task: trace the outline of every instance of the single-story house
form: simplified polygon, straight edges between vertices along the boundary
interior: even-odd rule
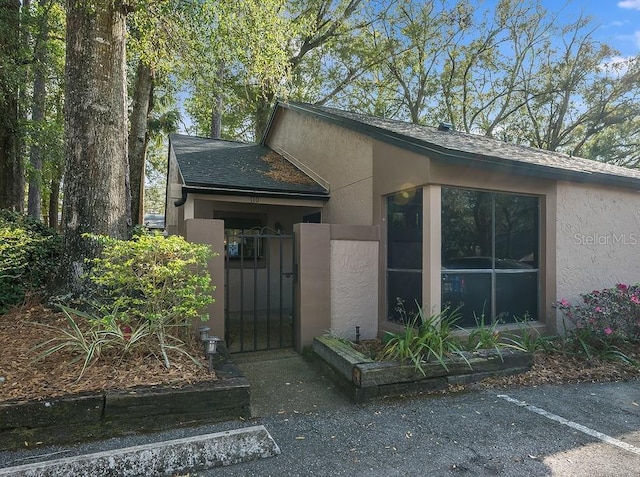
[[[472,327],[482,316],[486,323],[497,320],[506,326],[525,318],[552,333],[563,329],[552,303],[563,298],[576,301],[581,293],[623,282],[640,282],[640,171],[625,168],[459,132],[445,124],[433,128],[308,104],[278,102],[259,146],[176,135],[170,137],[166,222],[169,233],[182,233],[187,219],[224,219],[224,228],[235,230],[266,228],[289,234],[296,230],[295,272],[303,274],[305,241],[327,236],[327,280],[342,280],[340,285],[313,283],[320,298],[304,293],[305,281],[294,290],[299,329],[346,332],[359,322],[366,335],[395,328],[415,314],[417,302],[430,314],[448,307],[460,310],[462,326]],[[316,243],[310,253],[322,256],[323,245]],[[315,303],[306,311],[301,300],[306,296]],[[316,321],[323,324],[305,329],[304,324]],[[364,241],[365,249],[352,248]],[[356,293],[345,292],[354,285]]]

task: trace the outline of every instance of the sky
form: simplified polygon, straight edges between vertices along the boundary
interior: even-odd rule
[[[593,18],[595,26],[599,27],[596,33],[595,37],[620,51],[622,58],[640,55],[640,0],[568,0],[542,0],[542,3],[548,11],[562,11],[572,18],[576,18],[581,12]]]

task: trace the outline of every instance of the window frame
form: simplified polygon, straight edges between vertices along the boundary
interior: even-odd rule
[[[424,239],[424,191],[422,186],[414,188],[407,189],[385,196],[385,211],[387,224],[386,237],[386,285],[385,289],[386,305],[386,322],[403,325],[413,318],[417,312],[415,308],[415,303],[407,303],[406,300],[402,303],[403,313],[399,313],[400,304],[397,300],[402,297],[390,297],[392,289],[397,287],[392,286],[392,276],[398,277],[397,281],[405,281],[405,289],[411,288],[407,284],[414,279],[419,281],[419,303],[422,307],[422,290],[424,277],[423,270]],[[415,266],[408,268],[400,266],[392,260],[393,252],[391,237],[393,221],[389,219],[393,213],[389,205],[395,197],[408,200],[405,205],[410,204],[414,207],[419,206],[419,222],[417,226],[419,242],[419,257],[415,262]],[[393,278],[394,285],[397,279]]]
[[[535,276],[535,316],[529,318],[537,321],[540,312],[542,295],[541,290],[542,278],[540,256],[541,258],[542,242],[541,226],[542,220],[542,196],[533,194],[495,190],[486,190],[455,186],[441,186],[441,229],[440,233],[441,239],[441,269],[440,273],[441,285],[441,299],[443,307],[449,304],[444,300],[445,288],[445,276],[460,275],[490,275],[490,320],[488,324],[492,324],[501,317],[497,312],[499,308],[499,301],[505,297],[498,297],[498,276],[527,274]],[[446,189],[468,191],[488,194],[491,198],[491,268],[444,268],[444,249],[443,230],[446,225],[444,218],[444,197]],[[518,197],[528,197],[536,200],[536,208],[534,229],[536,236],[534,256],[536,266],[529,268],[500,268],[496,266],[499,260],[505,260],[496,256],[496,247],[498,231],[498,224],[496,217],[497,203],[496,198],[500,195]],[[501,323],[514,323],[514,318],[510,317]],[[474,325],[462,325],[471,329]],[[486,319],[486,310],[483,311]]]

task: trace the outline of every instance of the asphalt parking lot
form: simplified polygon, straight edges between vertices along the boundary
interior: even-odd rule
[[[509,390],[482,390],[442,396],[428,396],[374,403],[300,415],[283,414],[260,420],[281,448],[282,454],[276,457],[200,474],[234,476],[265,475],[287,475],[420,476],[424,475],[579,476],[640,476],[640,382],[628,382]],[[523,402],[536,408],[524,407]]]
[[[260,425],[264,426],[280,448],[279,456],[199,472],[185,471],[183,476],[437,476],[458,475],[481,476],[640,476],[640,381],[503,389],[472,389],[465,392],[386,399],[355,405],[346,400],[325,377],[299,357],[284,356],[275,363],[263,360],[242,364],[252,384],[252,406],[257,410],[256,417],[245,421],[234,421],[192,429],[179,429],[152,435],[131,436],[71,446],[28,449],[17,452],[0,452],[0,469],[42,460],[73,456]]]

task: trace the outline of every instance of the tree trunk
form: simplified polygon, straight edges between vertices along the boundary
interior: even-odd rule
[[[215,139],[221,139],[222,119],[222,96],[218,95],[215,99],[214,104],[212,108],[212,112],[210,132],[210,138]]]
[[[24,184],[24,169],[19,148],[18,123],[18,102],[19,88],[17,78],[19,65],[20,5],[19,0],[0,0],[0,70],[2,74],[0,78],[0,139],[0,202],[0,209],[4,208],[21,212],[23,208]]]
[[[139,60],[136,73],[131,115],[128,151],[130,170],[131,198],[131,219],[133,224],[143,224],[144,204],[145,162],[148,139],[148,120],[152,105],[153,86],[154,76],[152,69],[143,62]]]
[[[31,0],[22,0],[21,16],[20,21],[21,25],[20,32],[20,52],[18,56],[20,64],[18,76],[19,80],[18,109],[18,132],[17,137],[19,162],[21,170],[19,187],[20,201],[20,211],[24,212],[25,181],[26,177],[25,170],[25,166],[27,158],[27,151],[26,132],[24,126],[27,122],[29,118],[29,111],[27,106],[29,102],[29,87],[28,85],[31,80],[31,58],[27,59],[27,53],[31,48],[32,39],[31,34]]]
[[[56,167],[56,169],[51,180],[48,213],[48,223],[50,228],[59,229],[59,224],[58,217],[59,211],[60,189],[62,176],[60,168]]]
[[[264,96],[259,96],[256,103],[255,124],[255,141],[260,142],[268,124],[270,116],[272,103],[274,95],[272,94],[267,94],[265,98]]]
[[[34,72],[34,82],[32,102],[32,120],[37,131],[41,131],[44,125],[45,118],[46,96],[46,78],[45,74],[46,54],[46,40],[48,36],[48,21],[47,17],[43,15],[40,21],[39,29],[36,41],[36,46],[34,54],[35,65]],[[43,138],[41,133],[37,133],[31,148],[30,153],[30,161],[31,169],[29,175],[29,184],[27,206],[27,214],[40,222],[42,218],[41,196],[42,184],[43,152],[41,146]]]
[[[210,130],[210,138],[215,139],[221,139],[222,120],[223,100],[223,95],[224,67],[223,62],[220,62],[218,66],[217,80],[218,86],[217,95],[216,95],[212,109],[211,125]]]
[[[59,217],[60,193],[61,184],[64,170],[64,161],[52,161],[52,176],[50,185],[50,189],[48,213],[48,218],[49,226],[55,229],[59,229],[61,221]],[[55,102],[56,106],[56,123],[61,124],[64,120],[64,115],[61,97],[58,95]]]
[[[98,244],[82,235],[86,233],[101,234],[123,239],[129,236],[131,223],[129,177],[127,154],[127,134],[125,52],[125,9],[120,1],[80,0],[67,0],[67,26],[65,80],[65,156],[66,162],[63,204],[63,257],[60,276],[62,288],[69,291],[78,291],[81,285],[80,278],[86,267],[85,260],[96,257],[99,251]]]

